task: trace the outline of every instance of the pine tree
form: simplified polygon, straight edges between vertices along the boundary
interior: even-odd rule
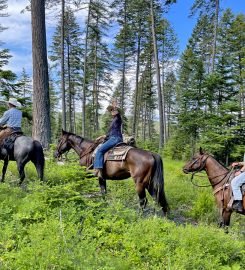
[[[17,77],[11,70],[5,70],[3,67],[8,64],[9,60],[10,57],[11,59],[11,56],[8,49],[1,49],[0,52],[0,93],[1,97],[3,97],[7,100],[15,91],[15,81]],[[3,11],[7,8],[7,0],[0,0],[0,17],[5,17],[9,15]],[[7,29],[0,24],[0,32],[1,32]],[[0,45],[1,47],[4,43],[0,41]]]
[[[239,96],[240,116],[241,118],[245,117],[245,87],[244,89],[245,81],[244,83],[245,77],[244,67],[245,65],[245,37],[244,33],[245,29],[245,18],[244,14],[240,14],[236,16],[236,17],[233,21],[230,28],[230,34],[231,36],[230,45],[232,49],[231,54],[234,59],[233,63],[234,67],[232,70],[236,85],[237,88],[239,92]]]
[[[212,44],[212,48],[211,65],[211,72],[215,71],[214,70],[216,54],[217,31],[218,27],[219,18],[220,6],[220,0],[196,0],[191,8],[191,13],[192,15],[199,11],[201,16],[203,15],[208,17],[208,20],[212,21],[213,29],[211,33],[213,32]]]
[[[24,133],[29,135],[30,136],[31,136],[32,128],[32,100],[33,92],[32,81],[30,77],[27,73],[25,69],[23,67],[20,77],[17,82],[16,85],[16,91],[18,94],[18,99],[22,105],[21,109],[23,114],[22,129]]]
[[[99,112],[102,106],[102,101],[109,99],[108,90],[112,81],[111,79],[110,58],[110,54],[106,42],[102,40],[106,36],[106,32],[109,26],[109,6],[107,2],[98,0],[92,2],[91,9],[91,16],[89,22],[88,44],[87,67],[87,87],[88,91],[87,96],[87,106],[88,111],[86,120],[87,126],[93,123],[93,133],[96,137],[100,129],[99,122]]]
[[[81,80],[82,61],[83,53],[81,47],[80,34],[80,30],[78,25],[76,22],[74,14],[68,7],[64,15],[65,24],[64,33],[64,71],[66,99],[66,108],[68,108],[67,113],[68,125],[70,132],[75,132],[75,102],[77,94],[80,92],[81,86]],[[56,63],[61,58],[61,54],[62,48],[61,49],[60,39],[62,27],[62,17],[60,20],[53,38],[53,42],[51,47],[52,51],[51,54],[50,59]],[[62,80],[61,72],[60,75]]]
[[[129,61],[130,57],[132,57],[135,45],[134,36],[132,29],[132,11],[130,11],[130,7],[132,4],[132,2],[125,0],[123,1],[115,0],[111,6],[115,11],[114,17],[116,18],[118,25],[120,29],[118,34],[116,35],[115,40],[113,55],[113,60],[116,65],[116,68],[120,71],[121,81],[121,91],[117,93],[120,100],[120,108],[125,112],[125,104],[126,94],[125,92],[127,71],[130,67]]]
[[[169,127],[167,127],[168,123],[167,118],[168,118],[167,113],[167,109],[170,105],[168,103],[169,99],[167,99],[167,95],[165,87],[165,83],[167,83],[167,75],[173,68],[173,62],[174,58],[177,54],[178,51],[177,38],[175,34],[173,29],[170,24],[166,19],[160,19],[157,26],[157,36],[159,47],[159,53],[161,68],[162,88],[162,92],[164,103],[164,107],[163,105],[164,110],[163,112],[165,121],[164,122],[163,127],[164,125],[164,143],[166,143],[169,135],[169,132],[167,131]]]
[[[228,10],[223,15],[220,20],[217,36],[216,66],[215,72],[210,73],[207,63],[210,53],[209,47],[210,45],[209,24],[206,16],[201,16],[198,21],[188,45],[180,60],[179,79],[177,86],[177,99],[179,107],[178,124],[175,136],[176,141],[171,143],[178,149],[179,137],[188,146],[186,152],[189,149],[194,152],[197,144],[199,143],[211,152],[228,164],[231,157],[241,155],[241,149],[244,142],[244,128],[240,116],[241,109],[240,104],[240,97],[239,92],[242,86],[236,78],[240,78],[241,71],[236,63],[243,63],[238,60],[242,50],[240,43],[241,29],[234,31],[233,25],[235,20],[233,14]],[[235,42],[239,39],[239,45]],[[238,26],[242,27],[241,22]]]

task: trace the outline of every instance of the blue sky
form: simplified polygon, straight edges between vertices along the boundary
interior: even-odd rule
[[[9,28],[0,34],[0,40],[5,42],[2,48],[9,48],[12,57],[7,68],[12,69],[18,76],[23,68],[23,66],[30,75],[32,71],[31,40],[31,27],[30,12],[19,13],[28,5],[29,0],[9,0],[8,14],[11,16],[7,17],[1,18],[1,24]],[[179,42],[180,52],[184,50],[187,43],[190,37],[197,18],[196,17],[190,18],[188,16],[194,0],[177,0],[176,4],[172,5],[166,17],[171,23],[178,37]],[[231,8],[235,14],[241,13],[245,13],[245,0],[221,0],[221,8]],[[47,28],[48,44],[50,44],[51,38],[51,34],[53,31],[57,22],[57,11],[49,11],[47,15],[47,20],[46,24]],[[78,15],[78,21],[82,23],[86,17],[87,11],[83,10]]]
[[[166,16],[175,30],[176,33],[178,37],[179,42],[180,52],[183,52],[192,33],[193,27],[195,26],[197,19],[196,17],[192,17],[190,18],[188,17],[190,13],[190,9],[194,1],[195,0],[177,0],[177,3],[172,5],[167,15]],[[241,13],[245,14],[245,0],[221,0],[220,5],[223,10],[229,8],[236,14]]]

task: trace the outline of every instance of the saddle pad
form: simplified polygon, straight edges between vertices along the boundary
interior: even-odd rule
[[[112,161],[119,160],[125,160],[128,152],[131,148],[133,148],[132,146],[124,145],[120,146],[118,146],[113,148],[108,151],[106,156],[106,160]]]

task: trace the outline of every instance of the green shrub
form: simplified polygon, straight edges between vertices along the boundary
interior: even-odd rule
[[[19,269],[23,270],[36,269],[61,269],[112,270],[145,269],[149,270],[180,269],[186,270],[207,269],[245,269],[245,246],[241,228],[244,223],[244,217],[234,216],[233,222],[229,235],[216,227],[216,217],[214,201],[211,191],[197,188],[190,183],[189,176],[184,175],[181,170],[182,163],[164,159],[165,171],[165,190],[172,212],[170,217],[173,221],[156,217],[154,209],[156,207],[149,195],[148,212],[140,213],[138,205],[138,199],[132,179],[124,181],[108,181],[108,195],[104,198],[100,195],[98,181],[90,177],[86,171],[76,163],[66,161],[63,166],[60,166],[48,159],[45,170],[46,184],[42,184],[32,176],[27,178],[25,190],[16,186],[10,181],[14,176],[9,174],[5,184],[0,184],[0,270]]]

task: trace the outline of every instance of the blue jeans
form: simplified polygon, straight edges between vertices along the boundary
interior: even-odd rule
[[[232,179],[231,184],[232,189],[234,198],[234,200],[242,200],[242,194],[240,189],[243,183],[245,183],[245,172],[244,172]]]
[[[104,160],[104,155],[109,149],[113,147],[120,142],[122,142],[122,138],[121,137],[117,137],[113,136],[114,137],[110,137],[105,143],[104,142],[101,146],[97,151],[96,156],[95,154],[94,167],[96,169],[101,169],[103,168]]]

